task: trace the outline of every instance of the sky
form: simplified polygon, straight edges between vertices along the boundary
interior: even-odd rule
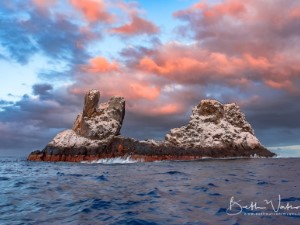
[[[60,131],[70,128],[77,115],[82,109],[84,93],[93,88],[100,90],[102,103],[115,95],[124,96],[126,100],[126,115],[121,132],[123,136],[145,139],[151,138],[162,139],[171,128],[182,126],[188,122],[192,107],[198,104],[203,99],[216,99],[223,103],[237,103],[254,129],[261,143],[275,151],[281,151],[290,155],[300,155],[300,44],[300,2],[292,0],[202,0],[135,1],[123,0],[13,0],[0,2],[0,155],[27,155],[31,150],[41,149]]]

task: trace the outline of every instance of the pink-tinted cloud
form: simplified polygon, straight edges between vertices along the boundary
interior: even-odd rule
[[[33,1],[33,5],[34,4],[38,7],[44,9],[50,7],[51,7],[58,2],[56,1],[58,0],[31,0]]]
[[[291,13],[289,15],[292,19],[296,18],[294,19],[300,18],[300,7],[298,7],[293,9],[289,12]]]
[[[170,103],[161,101],[157,101],[156,103],[151,104],[151,107],[149,107],[149,103],[145,104],[141,102],[137,104],[133,104],[132,106],[128,107],[130,112],[134,112],[134,113],[139,115],[155,117],[156,116],[165,116],[170,115],[168,116],[181,114],[186,110],[185,106],[186,107],[184,103],[180,102],[175,103],[177,102]]]
[[[105,1],[101,0],[83,0],[85,1],[79,0],[69,0],[72,5],[84,16],[87,21],[92,22],[99,22],[110,23],[114,20],[114,16],[110,13],[108,12],[106,8]]]
[[[137,63],[137,68],[143,72],[157,75],[165,77],[173,82],[185,84],[195,84],[204,85],[210,83],[215,83],[231,85],[236,85],[239,83],[243,85],[247,84],[247,77],[241,77],[241,73],[246,70],[259,71],[264,70],[267,63],[261,58],[256,58],[248,54],[244,56],[240,57],[229,56],[223,53],[215,52],[211,52],[201,49],[201,47],[197,45],[184,45],[176,43],[171,43],[160,47],[151,56],[142,56]]]
[[[84,93],[87,89],[95,87],[100,88],[105,97],[116,95],[122,95],[127,99],[129,111],[142,115],[177,115],[188,109],[189,105],[204,96],[216,96],[213,92],[222,93],[218,96],[226,95],[224,93],[236,89],[250,92],[258,87],[270,90],[282,90],[292,93],[298,93],[297,86],[299,81],[300,67],[297,62],[300,58],[300,47],[296,45],[298,38],[294,29],[299,25],[295,18],[297,11],[289,4],[282,6],[278,2],[272,6],[268,3],[263,4],[259,1],[248,1],[226,0],[214,5],[200,2],[188,9],[174,13],[175,17],[182,19],[187,24],[179,31],[186,31],[180,35],[193,34],[191,43],[176,42],[172,41],[156,45],[151,48],[142,48],[136,51],[129,51],[117,62],[111,62],[104,58],[98,57],[91,59],[86,66],[81,67],[83,75],[77,76],[77,81],[70,90],[76,93]],[[127,35],[140,33],[140,27],[133,22],[118,28]],[[281,7],[287,16],[275,21],[276,14]],[[126,6],[124,10],[130,15],[138,16],[137,11],[130,11]],[[250,94],[248,98],[242,97],[239,101],[244,102],[255,98]],[[265,10],[269,7],[269,12]]]
[[[174,16],[186,22],[186,26],[182,26],[179,31],[183,35],[192,34],[195,39],[202,42],[204,46],[216,51],[223,51],[228,54],[239,54],[250,53],[257,56],[271,55],[280,48],[286,46],[286,40],[296,35],[299,35],[299,24],[297,18],[300,3],[295,1],[285,1],[279,0],[273,1],[245,0],[247,1],[231,0],[226,0],[216,4],[205,4],[201,2],[185,10],[175,12]]]
[[[128,68],[125,63],[117,62],[111,62],[102,57],[97,57],[90,60],[89,64],[79,67],[79,71],[76,75],[76,83],[70,87],[69,92],[76,95],[83,95],[88,89],[95,88],[100,89],[102,98],[106,99],[112,96],[121,96],[125,97],[128,111],[138,115],[146,115],[150,116],[165,115],[172,115],[181,113],[186,109],[185,105],[189,102],[182,100],[187,96],[178,94],[176,89],[169,85],[166,81],[164,77],[154,75],[150,75],[141,70],[134,68]]]
[[[126,98],[128,111],[141,115],[177,115],[188,109],[190,103],[204,96],[204,92],[209,93],[212,86],[224,88],[226,90],[236,88],[250,90],[259,83],[262,87],[296,93],[300,69],[298,65],[300,48],[297,44],[298,10],[297,4],[292,3],[280,4],[279,0],[274,3],[262,3],[258,0],[250,1],[226,0],[216,4],[209,4],[205,2],[199,2],[189,8],[174,13],[175,18],[183,20],[186,24],[179,29],[180,34],[192,39],[190,43],[185,43],[178,41],[172,41],[133,51],[127,51],[125,56],[115,61],[111,61],[101,56],[97,56],[88,60],[85,65],[78,66],[78,73],[75,77],[75,84],[69,89],[72,94],[84,94],[88,88],[100,88],[105,98],[115,95],[120,95]],[[84,17],[89,22],[96,22],[101,21],[106,23],[106,29],[115,34],[131,36],[142,34],[154,34],[159,32],[159,28],[151,22],[143,18],[135,5],[118,1],[110,3],[109,7],[115,7],[123,13],[123,17],[128,17],[130,21],[118,27],[113,22],[119,22],[115,16],[108,11],[108,2],[92,0],[85,1],[69,0],[72,4]],[[89,24],[78,30],[85,38],[76,44],[78,49],[84,50],[98,35]],[[286,16],[277,15],[280,9]],[[197,89],[201,88],[201,93]]]
[[[281,80],[277,82],[278,81],[270,80],[266,80],[265,83],[269,86],[275,89],[283,89],[281,88],[290,89],[294,89],[294,88],[290,80]]]
[[[140,82],[133,82],[128,85],[128,88],[131,90],[128,90],[130,94],[129,95],[131,99],[134,98],[140,98],[150,100],[154,100],[159,96],[160,92],[159,88],[154,86],[152,86],[146,83]]]
[[[84,66],[83,65],[83,70],[90,73],[105,73],[109,72],[118,71],[119,70],[119,66],[117,62],[109,62],[106,58],[97,56],[99,57],[91,58],[88,65]]]
[[[158,107],[152,108],[150,111],[151,114],[166,115],[175,114],[179,112],[181,112],[183,111],[183,107],[181,106],[184,106],[179,103],[170,103],[172,104],[168,104]]]
[[[80,80],[79,85],[81,88],[74,87],[71,92],[76,94],[85,92],[89,85],[99,86],[106,96],[120,95],[125,97],[129,100],[146,100],[150,101],[154,100],[158,98],[160,94],[160,89],[157,85],[152,84],[145,79],[141,79],[143,74],[137,74],[134,70],[132,74],[128,73],[127,69],[123,67],[116,61],[109,62],[106,58],[102,57],[95,57],[90,60],[88,65],[81,66],[81,70],[86,75],[83,77],[79,75],[78,79]]]
[[[109,63],[106,59],[98,57],[92,60],[90,65],[94,63],[94,67],[88,67],[84,66],[80,68],[81,70],[77,75],[77,83],[70,89],[72,93],[77,94],[81,94],[86,92],[86,90],[95,87],[99,88],[105,96],[109,97],[114,95],[123,96],[129,101],[135,101],[139,100],[144,101],[152,101],[157,99],[160,95],[160,86],[152,82],[148,79],[143,77],[143,74],[139,73],[136,71],[131,71],[121,66],[117,66],[113,63]]]
[[[300,2],[293,0],[240,0],[200,1],[188,8],[174,13],[175,19],[181,20],[182,24],[178,29],[176,41],[170,36],[159,33],[159,28],[144,15],[148,12],[140,9],[137,1],[109,0],[40,0],[18,1],[1,1],[1,38],[2,46],[8,54],[5,59],[15,60],[24,65],[31,61],[32,57],[41,54],[49,60],[49,66],[40,71],[49,84],[33,85],[33,97],[28,93],[18,102],[7,105],[7,101],[0,101],[2,122],[0,128],[5,135],[0,141],[6,149],[15,139],[8,144],[9,137],[22,136],[29,130],[35,135],[25,136],[18,146],[24,147],[24,141],[33,148],[33,140],[40,140],[44,134],[43,146],[51,136],[40,130],[56,129],[50,135],[56,134],[57,130],[70,127],[78,112],[82,109],[83,94],[90,88],[100,89],[102,102],[114,95],[124,96],[126,100],[126,117],[122,134],[142,138],[155,137],[162,138],[169,128],[179,126],[186,123],[192,107],[205,98],[216,98],[223,102],[236,102],[243,108],[260,137],[259,132],[265,132],[264,139],[274,144],[274,136],[278,143],[299,141],[299,115],[300,75]],[[155,43],[150,41],[143,36],[143,40],[130,38],[115,45],[112,51],[101,43],[102,37],[113,45],[117,39],[110,39],[112,34],[123,37],[144,34],[148,35],[157,34]],[[115,47],[124,45],[128,46],[117,55]],[[65,79],[73,82],[67,89]],[[170,24],[166,22],[165,27],[171,31]],[[62,85],[56,86],[60,80]],[[160,35],[164,37],[159,41]]]
[[[157,51],[150,56],[144,56],[136,62],[136,68],[146,73],[158,75],[177,83],[190,85],[195,84],[203,85],[212,84],[216,84],[228,86],[248,86],[256,82],[261,82],[273,88],[281,88],[290,91],[295,90],[297,84],[293,84],[292,80],[299,79],[300,69],[296,64],[295,58],[290,59],[288,55],[274,55],[273,57],[257,56],[247,53],[240,55],[233,56],[225,53],[203,50],[203,46],[195,45],[189,45],[170,44],[160,47]],[[277,84],[282,82],[282,86]]]
[[[152,59],[146,56],[141,59],[139,63],[139,67],[143,70],[158,74],[167,75],[167,76],[171,76],[176,73],[186,73],[189,71],[196,70],[200,71],[205,69],[207,65],[206,63],[203,63],[194,58],[183,57],[179,57],[169,58],[167,60],[163,61],[163,65],[160,65]]]
[[[112,34],[113,33],[131,36],[131,35],[148,34],[154,34],[159,32],[159,28],[153,23],[145,19],[134,13],[135,14],[131,15],[131,21],[128,23],[118,27],[111,29]]]
[[[246,5],[248,1],[248,0],[243,1],[233,0],[227,0],[225,1],[217,4],[211,5],[205,2],[201,2],[201,1],[195,4],[191,7],[190,8],[174,12],[174,16],[177,17],[189,18],[189,14],[194,14],[199,12],[200,10],[202,18],[203,19],[207,21],[214,22],[219,19],[223,16],[228,16],[237,17],[246,11]]]
[[[176,80],[182,79],[183,74],[189,74],[190,81],[195,81],[192,74],[197,74],[196,77],[201,77],[206,74],[210,74],[210,77],[214,77],[213,82],[218,82],[237,85],[238,83],[229,81],[239,79],[243,81],[255,82],[259,81],[272,88],[294,91],[298,83],[300,70],[296,62],[300,57],[300,46],[296,43],[300,41],[300,25],[298,17],[300,14],[300,3],[295,1],[285,1],[279,0],[273,1],[245,0],[247,1],[231,0],[227,0],[214,4],[210,4],[201,1],[187,9],[181,10],[174,13],[175,17],[187,23],[178,29],[180,35],[192,37],[196,42],[193,46],[198,52],[192,54],[191,59],[196,60],[194,67],[188,66],[186,73],[182,71],[180,76],[173,75],[179,72],[186,64],[183,59],[186,55],[186,52],[195,52],[191,50],[181,50],[182,53],[177,54],[175,49],[169,49],[169,55],[175,54],[173,59],[164,56],[165,54],[162,50],[150,59],[139,60],[139,66],[144,70],[161,74],[166,76],[168,70]],[[208,76],[204,81],[213,81]],[[171,64],[174,67],[169,71]],[[206,65],[201,67],[198,65]]]

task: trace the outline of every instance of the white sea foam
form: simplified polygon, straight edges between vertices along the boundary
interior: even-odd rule
[[[97,160],[89,161],[83,161],[80,163],[93,164],[127,164],[140,162],[141,161],[131,159],[131,157],[129,156],[125,157],[121,157],[111,158],[106,158]]]
[[[83,161],[80,163],[91,164],[128,164],[133,163],[142,162],[142,160],[134,160],[129,156],[125,157],[107,158],[97,160],[89,161]],[[248,157],[224,157],[216,158],[208,157],[204,157],[200,159],[196,159],[195,161],[208,160],[223,160],[242,159],[246,159],[253,158],[251,159],[260,158],[267,158],[265,157],[259,156],[255,154]],[[273,157],[271,158],[293,158],[293,157],[282,155],[278,155]],[[153,162],[163,162],[165,161],[161,161],[157,160]],[[177,161],[185,161],[183,160],[174,160]],[[190,160],[193,161],[195,160]]]
[[[260,156],[255,153],[255,154],[250,156],[250,158],[265,158],[267,157],[261,156]]]
[[[213,157],[203,157],[198,160],[229,160],[238,159],[242,159],[257,158],[266,158],[264,157],[255,157],[255,155],[251,155],[250,157],[243,156],[231,157],[219,157],[215,158]]]

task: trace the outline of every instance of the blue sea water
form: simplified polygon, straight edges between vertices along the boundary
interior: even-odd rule
[[[140,224],[221,224],[300,224],[300,199],[300,158],[249,159],[215,160],[210,159],[186,162],[176,162],[128,163],[131,161],[101,161],[92,164],[80,163],[63,163],[29,162],[23,159],[9,158],[0,158],[0,225],[35,224]],[[270,201],[268,205],[264,200]]]

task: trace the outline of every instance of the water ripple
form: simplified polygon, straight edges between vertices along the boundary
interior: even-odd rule
[[[2,160],[0,164],[0,225],[11,225],[88,224],[202,224],[297,224],[299,218],[297,214],[281,216],[248,216],[242,215],[228,216],[226,212],[231,196],[244,205],[256,202],[262,205],[263,199],[273,199],[276,203],[280,194],[282,204],[300,205],[300,198],[299,191],[300,181],[297,177],[300,169],[300,159],[277,159],[225,160],[207,160],[188,162],[120,163],[119,159],[113,162],[105,161],[91,163],[39,163],[16,160]],[[259,213],[262,211],[247,209],[244,213]]]

